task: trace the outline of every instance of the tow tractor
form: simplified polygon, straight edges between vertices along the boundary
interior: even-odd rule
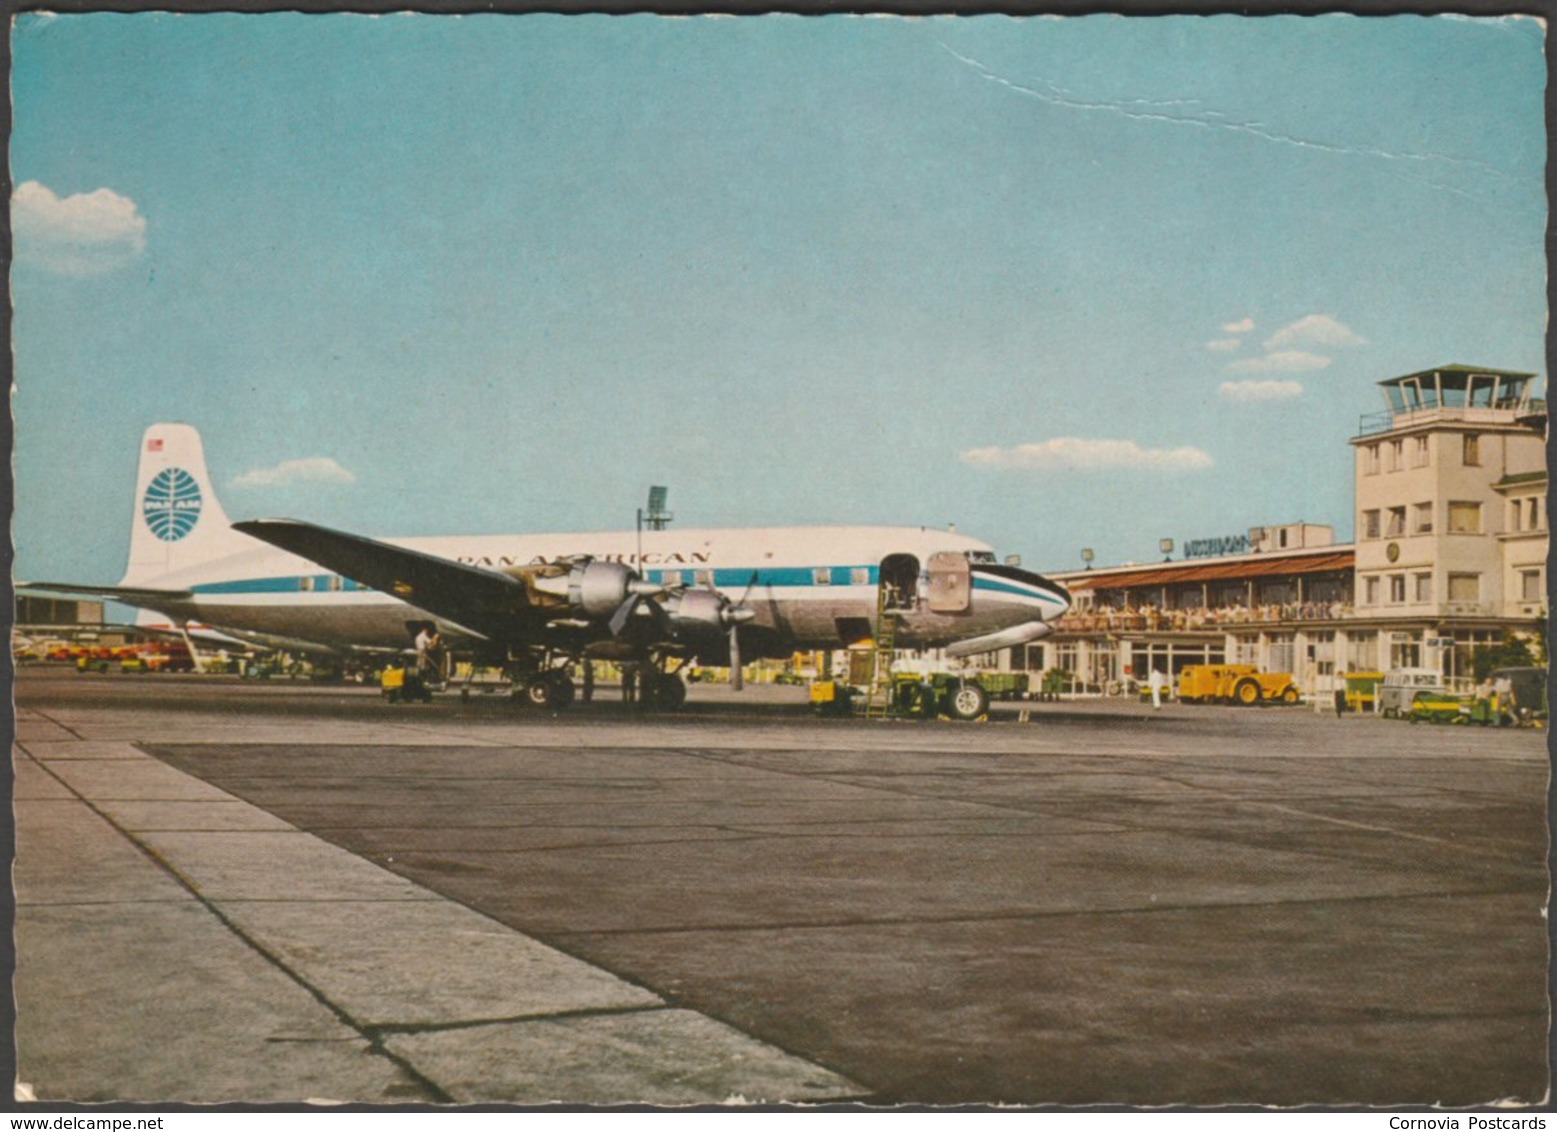
[[[1290,673],[1266,673],[1251,665],[1190,665],[1182,669],[1176,696],[1183,703],[1227,703],[1242,706],[1255,706],[1268,702],[1290,705],[1299,703],[1300,693]]]
[[[402,664],[390,664],[383,669],[380,676],[381,693],[386,700],[391,703],[419,701],[430,704],[433,694],[425,681],[412,665]]]

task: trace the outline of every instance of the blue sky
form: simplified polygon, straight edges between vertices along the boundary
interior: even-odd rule
[[[628,528],[651,483],[666,483],[679,524],[951,523],[1042,569],[1155,558],[1157,544],[1306,519],[1352,536],[1350,435],[1381,404],[1377,380],[1452,361],[1544,373],[1543,33],[1534,19],[1296,17],[1040,18],[165,15],[18,16],[13,40],[17,577],[115,581],[124,567],[138,437],[155,420],[185,420],[201,428],[218,490],[233,519],[284,514],[378,535]]]

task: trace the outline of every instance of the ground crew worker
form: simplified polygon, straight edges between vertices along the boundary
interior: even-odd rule
[[[1164,687],[1168,682],[1165,674],[1154,667],[1151,671],[1149,678],[1149,683],[1154,710],[1160,710]]]
[[[1517,725],[1518,719],[1515,709],[1513,686],[1507,674],[1498,676],[1494,683],[1494,713],[1499,726],[1507,724]]]
[[[428,624],[423,626],[415,641],[418,675],[425,680],[435,679],[438,671],[437,662],[441,647],[441,639],[434,625]]]
[[[1493,711],[1493,703],[1496,692],[1490,676],[1483,679],[1475,688],[1475,701],[1473,711],[1473,720],[1478,723],[1485,724],[1495,722]]]
[[[1337,719],[1342,718],[1347,706],[1345,672],[1341,671],[1335,674],[1334,705]]]
[[[594,689],[594,674],[593,661],[585,660],[583,664],[581,697],[586,704],[592,700]]]

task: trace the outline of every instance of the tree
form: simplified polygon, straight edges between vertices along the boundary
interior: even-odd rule
[[[1474,670],[1478,681],[1486,678],[1493,670],[1501,668],[1538,666],[1538,661],[1526,638],[1517,635],[1509,629],[1498,644],[1477,650],[1474,654]]]

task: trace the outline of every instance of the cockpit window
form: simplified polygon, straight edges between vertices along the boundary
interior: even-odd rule
[[[968,560],[973,563],[995,564],[997,561],[996,555],[991,551],[969,551],[967,555]]]

